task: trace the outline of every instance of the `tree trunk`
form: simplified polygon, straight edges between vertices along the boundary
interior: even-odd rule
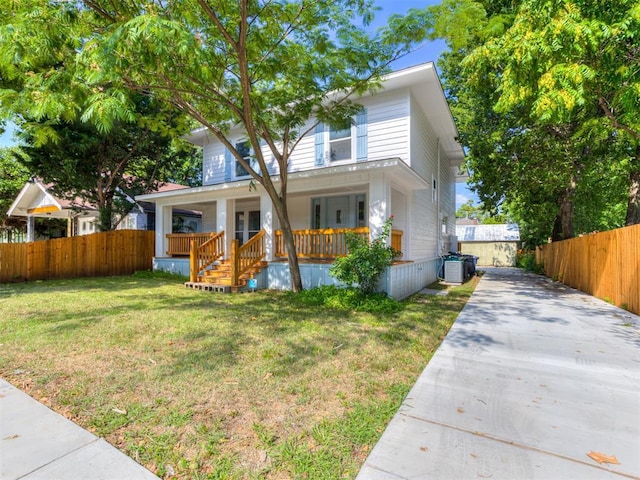
[[[574,228],[573,221],[574,219],[575,195],[577,183],[575,175],[572,175],[568,186],[563,191],[558,199],[559,213],[560,221],[562,232],[562,239],[574,238]]]
[[[626,226],[640,224],[640,143],[636,148],[636,155],[632,162],[632,168],[630,174],[630,181],[626,220]]]
[[[561,241],[563,239],[562,236],[561,218],[559,214],[557,214],[554,219],[553,227],[551,235],[551,242]]]
[[[285,247],[287,251],[287,255],[291,280],[291,290],[294,292],[298,292],[303,290],[296,248],[291,226],[288,215],[288,212],[286,204],[286,197],[281,197],[273,198],[272,199],[280,224]]]
[[[98,209],[98,219],[97,230],[101,232],[112,231],[112,207],[108,204]]]

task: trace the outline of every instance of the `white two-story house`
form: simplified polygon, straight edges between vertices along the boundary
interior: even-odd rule
[[[376,239],[386,219],[393,216],[392,246],[403,253],[401,257],[386,273],[381,286],[387,293],[397,298],[404,298],[436,280],[441,255],[455,246],[455,184],[464,156],[455,125],[433,63],[426,63],[386,75],[381,90],[357,100],[364,108],[350,124],[338,130],[321,124],[301,141],[290,160],[287,209],[295,236],[304,288],[336,282],[329,274],[330,260],[344,253],[344,231],[352,230]],[[137,200],[156,202],[156,255],[153,268],[190,274],[192,283],[239,285],[237,275],[232,283],[221,274],[207,277],[204,271],[227,262],[233,256],[259,258],[262,263],[248,273],[256,279],[250,284],[259,288],[288,288],[290,284],[288,265],[271,199],[260,185],[256,185],[220,142],[204,129],[193,131],[188,140],[203,147],[203,186],[139,196]],[[174,208],[202,211],[202,233],[189,235],[171,235],[171,219]],[[243,131],[230,132],[230,138],[241,151],[244,146]],[[206,242],[207,249],[199,264],[190,248],[199,248]],[[253,249],[251,254],[234,253],[238,246]],[[277,173],[275,161],[270,167],[270,174]],[[247,159],[251,156],[250,149],[246,148]]]

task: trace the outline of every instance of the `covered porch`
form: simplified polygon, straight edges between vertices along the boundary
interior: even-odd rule
[[[336,282],[327,274],[332,260],[347,253],[345,238],[348,232],[372,239],[379,237],[386,220],[393,215],[393,230],[389,242],[394,249],[400,252],[403,263],[422,262],[420,247],[410,240],[420,233],[410,219],[410,196],[413,189],[426,188],[425,183],[398,158],[382,162],[372,162],[362,166],[338,167],[290,175],[288,210],[298,256],[302,264],[303,282],[307,287]],[[259,236],[259,247],[252,255],[252,262],[261,267],[248,267],[260,288],[289,288],[287,257],[282,234],[274,207],[267,193],[246,180],[229,184],[211,185],[145,196],[138,199],[156,202],[156,251],[153,269],[175,272],[197,280],[204,275],[204,270],[230,270],[238,258],[243,258],[243,247]],[[170,220],[174,207],[202,211],[202,231],[186,234],[172,233]],[[205,256],[202,261],[190,260],[195,256]],[[233,283],[231,272],[224,281]],[[216,273],[214,282],[219,282],[221,278]],[[233,278],[239,279],[241,274],[235,273]],[[208,250],[201,254],[203,246]]]
[[[330,229],[314,229],[294,230],[293,232],[298,258],[303,259],[324,259],[331,260],[347,254],[346,237],[349,232],[359,236],[369,238],[370,232],[369,227],[358,227],[354,228]],[[170,257],[187,257],[191,255],[192,246],[200,247],[205,243],[217,236],[217,232],[204,232],[202,233],[178,233],[166,234],[168,248],[166,253]],[[286,258],[287,254],[281,230],[276,230],[274,234],[275,238],[275,248],[274,255],[275,259]],[[393,229],[391,233],[391,248],[400,253],[398,258],[402,257],[402,244],[403,230]],[[224,245],[224,239],[220,243]]]

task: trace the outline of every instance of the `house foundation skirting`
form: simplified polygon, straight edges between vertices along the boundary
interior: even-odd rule
[[[189,277],[190,271],[190,267],[189,258],[160,257],[153,257],[153,271],[160,271]]]
[[[396,264],[387,269],[380,282],[380,290],[399,300],[403,299],[419,291],[436,280],[440,258],[428,260]],[[256,275],[257,289],[289,290],[291,283],[288,262],[270,262],[268,266]],[[328,273],[332,265],[328,263],[300,263],[300,270],[304,290],[325,285],[342,285]],[[153,270],[189,276],[189,258],[179,258],[155,257],[153,261]]]

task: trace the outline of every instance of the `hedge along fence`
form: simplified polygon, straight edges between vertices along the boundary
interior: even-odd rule
[[[565,284],[614,304],[627,310],[640,315],[640,224],[614,230],[588,235],[546,245],[536,249],[536,262],[543,264],[546,275]]]
[[[131,274],[139,270],[148,270],[152,268],[152,260],[154,253],[154,231],[118,230],[82,236],[64,238],[20,244],[0,244],[0,283],[23,281],[84,277],[122,275]]]

